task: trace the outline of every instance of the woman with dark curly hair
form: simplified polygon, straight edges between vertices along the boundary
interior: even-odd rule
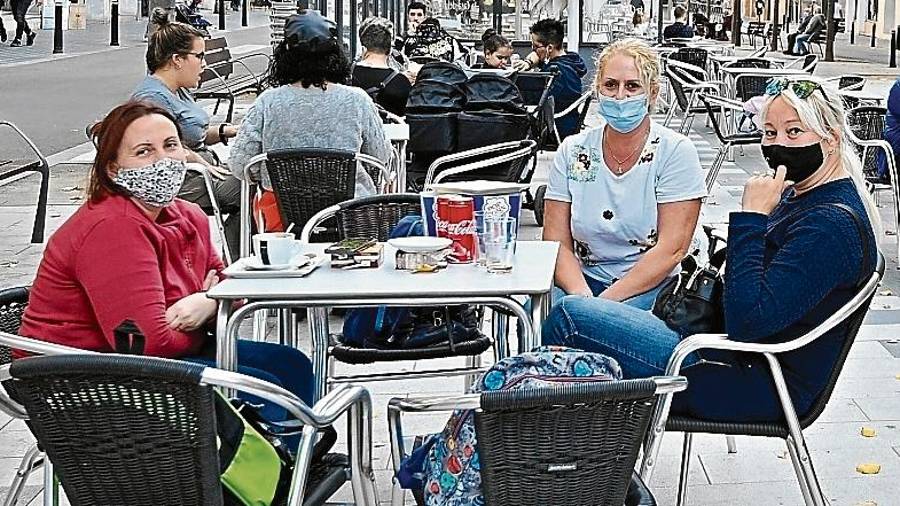
[[[335,24],[315,11],[303,10],[287,19],[285,25],[285,39],[276,47],[269,74],[270,88],[258,97],[243,121],[231,152],[229,165],[236,176],[242,179],[244,166],[253,156],[276,149],[319,148],[339,149],[365,153],[385,162],[389,161],[392,152],[375,105],[364,90],[344,85],[350,78],[350,62],[344,53],[337,37]],[[279,230],[282,225],[268,176],[263,168],[259,177],[262,187],[266,190],[259,204],[268,230]],[[355,196],[359,197],[376,193],[375,185],[370,176],[361,168],[357,171]]]

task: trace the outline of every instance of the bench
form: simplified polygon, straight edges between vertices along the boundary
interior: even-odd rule
[[[267,55],[260,53],[253,53],[233,59],[225,37],[206,39],[205,44],[205,56],[206,66],[200,77],[200,86],[194,93],[195,99],[216,99],[216,105],[214,115],[218,110],[219,105],[222,100],[227,100],[229,105],[226,122],[231,122],[233,114],[235,97],[251,92],[260,93],[266,88],[266,75],[271,58]],[[252,71],[245,61],[254,57],[261,57],[266,59],[266,70],[258,74]],[[235,72],[235,65],[243,68],[243,72]]]
[[[19,179],[23,175],[30,173],[38,173],[41,177],[37,203],[37,208],[32,232],[31,243],[43,243],[45,227],[49,180],[49,165],[47,161],[35,145],[18,127],[7,121],[0,121],[0,127],[6,126],[25,142],[30,149],[37,156],[37,160],[16,160],[0,159],[0,187]]]

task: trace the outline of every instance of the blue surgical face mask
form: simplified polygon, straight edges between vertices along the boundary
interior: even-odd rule
[[[648,104],[647,93],[630,97],[619,100],[613,97],[609,97],[602,95],[599,96],[599,105],[598,109],[600,114],[613,129],[621,133],[628,133],[635,129],[642,121],[648,113]]]

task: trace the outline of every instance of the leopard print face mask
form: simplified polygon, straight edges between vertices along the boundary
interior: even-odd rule
[[[113,179],[114,183],[130,193],[133,197],[152,207],[166,207],[173,202],[182,185],[186,171],[185,162],[168,158],[167,157],[145,167],[120,169]]]

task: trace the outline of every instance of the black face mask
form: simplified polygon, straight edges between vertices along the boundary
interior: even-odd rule
[[[824,155],[820,143],[815,143],[805,146],[787,146],[775,144],[769,145],[762,145],[762,153],[771,169],[776,170],[778,166],[783,165],[786,169],[786,179],[798,183],[808,178],[821,167],[824,161]]]

